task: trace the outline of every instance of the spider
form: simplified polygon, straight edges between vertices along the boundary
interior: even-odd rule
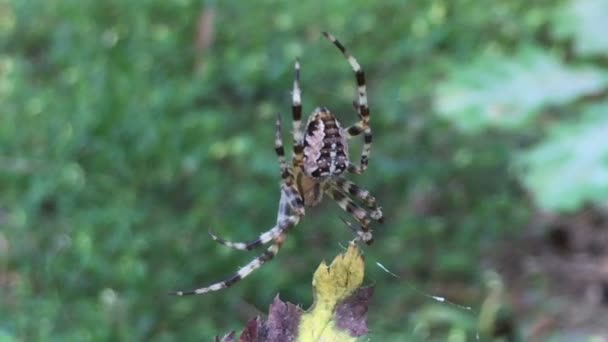
[[[354,104],[360,120],[344,130],[335,116],[325,107],[316,107],[309,117],[304,130],[301,126],[302,112],[300,82],[300,63],[297,57],[295,63],[295,75],[292,94],[293,139],[293,152],[291,166],[286,162],[281,133],[281,119],[279,113],[276,120],[275,147],[281,173],[280,198],[276,225],[260,235],[257,239],[247,242],[234,242],[226,240],[209,231],[211,238],[222,245],[238,250],[251,250],[271,242],[273,243],[260,255],[227,279],[208,286],[188,291],[178,291],[171,293],[178,296],[201,294],[228,288],[249,275],[276,255],[284,242],[290,229],[297,225],[305,213],[305,207],[313,207],[320,203],[324,194],[336,201],[339,207],[352,215],[360,226],[359,230],[346,222],[357,235],[357,239],[371,245],[373,238],[369,227],[371,220],[383,222],[383,214],[374,197],[367,191],[342,176],[345,171],[350,173],[361,174],[367,169],[372,141],[372,131],[369,123],[370,117],[364,73],[358,62],[335,37],[324,31],[324,36],[342,52],[355,73],[357,86],[357,99]],[[361,156],[360,165],[356,165],[349,161],[348,146],[348,139],[362,134],[364,139]],[[351,196],[360,203],[354,201]]]

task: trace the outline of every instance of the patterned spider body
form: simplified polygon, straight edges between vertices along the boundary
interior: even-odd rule
[[[326,107],[319,107],[311,114],[306,125],[304,138],[301,144],[303,147],[303,163],[300,171],[296,176],[296,184],[300,193],[303,197],[304,206],[314,206],[321,202],[323,193],[323,188],[327,180],[334,176],[338,176],[346,170],[349,163],[348,150],[348,143],[345,133],[336,117]]]
[[[327,108],[321,107],[316,109],[311,115],[306,126],[306,134],[303,142],[304,150],[304,155],[303,172],[310,177],[321,180],[333,176],[337,176],[343,173],[346,169],[349,163],[347,138],[340,124],[334,115]]]
[[[302,112],[300,82],[300,63],[296,59],[292,98],[293,138],[293,156],[290,164],[286,161],[281,132],[281,120],[279,115],[276,120],[275,139],[275,151],[278,157],[281,174],[280,198],[276,224],[257,238],[247,242],[235,242],[226,240],[209,231],[212,239],[221,244],[237,250],[251,250],[272,242],[270,246],[260,255],[227,279],[208,286],[189,291],[177,291],[172,294],[181,295],[201,294],[226,288],[233,285],[273,258],[277,254],[285,239],[289,230],[296,226],[305,213],[305,207],[313,207],[320,203],[325,194],[335,201],[341,209],[351,214],[361,227],[357,228],[345,221],[357,236],[357,239],[369,244],[373,241],[372,232],[369,226],[372,221],[383,222],[383,214],[375,199],[369,192],[343,177],[344,173],[362,174],[367,168],[372,142],[372,132],[369,124],[370,110],[368,106],[365,77],[362,69],[354,57],[349,54],[343,45],[330,34],[324,32],[325,37],[340,50],[354,71],[357,85],[357,99],[354,105],[360,120],[344,129],[335,116],[325,107],[318,107],[312,112],[303,128],[301,126]],[[353,164],[349,159],[348,140],[362,134],[364,142],[361,153],[360,165]]]

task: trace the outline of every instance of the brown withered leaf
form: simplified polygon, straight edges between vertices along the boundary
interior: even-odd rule
[[[360,288],[337,306],[334,317],[336,324],[339,329],[348,331],[353,336],[361,336],[367,334],[369,331],[367,324],[367,314],[369,302],[374,292],[374,287],[372,286]]]
[[[251,342],[262,342],[266,341],[266,335],[267,330],[265,326],[265,323],[259,316],[255,318],[248,321],[238,341]]]
[[[290,303],[282,302],[277,295],[271,305],[269,311],[269,316],[265,326],[268,328],[267,341],[296,341],[296,336],[302,310],[298,307]]]
[[[243,331],[240,336],[239,342],[295,342],[301,314],[303,310],[292,304],[281,301],[278,294],[269,308],[269,314],[267,319],[265,320],[259,316],[248,321]],[[230,342],[234,341],[234,331],[232,334],[232,340],[221,340],[221,342]]]

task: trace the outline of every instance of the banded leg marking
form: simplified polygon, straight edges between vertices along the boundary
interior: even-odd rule
[[[364,133],[364,144],[362,150],[360,166],[350,164],[348,168],[349,173],[361,174],[367,169],[370,153],[371,155],[372,134],[369,122],[370,112],[367,96],[366,83],[364,72],[360,65],[354,57],[348,53],[344,45],[337,40],[334,36],[324,31],[323,35],[335,45],[343,54],[354,71],[357,85],[357,111],[359,115],[360,121],[354,125],[350,126],[347,130],[348,138]]]
[[[370,213],[350,198],[340,189],[334,185],[330,185],[327,192],[330,197],[335,200],[340,208],[349,213],[358,221],[361,227],[361,232],[356,233],[368,244],[373,243],[373,237],[369,226],[372,218],[374,219]]]
[[[335,200],[340,208],[354,216],[360,223],[366,227],[369,226],[370,221],[371,218],[367,211],[343,193],[337,189],[332,187],[329,191],[330,197]]]
[[[341,189],[344,193],[348,193],[355,198],[361,200],[370,211],[369,214],[372,219],[382,223],[383,221],[383,215],[380,207],[378,207],[376,198],[367,190],[360,187],[354,183],[342,177],[337,177],[335,180],[335,185]]]
[[[301,216],[295,215],[286,217],[278,226],[280,228],[276,231],[274,226],[268,233],[269,235],[278,232],[274,238],[273,237],[274,243],[267,250],[233,275],[226,279],[208,286],[188,291],[176,291],[169,294],[181,296],[202,294],[227,288],[233,285],[247,276],[260,267],[266,262],[272,259],[278,252],[284,241],[289,230],[299,223]],[[284,198],[282,198],[281,205],[282,208],[287,208]]]
[[[361,174],[366,171],[369,161],[369,157],[371,153],[371,149],[373,137],[372,134],[371,129],[372,128],[368,127],[363,130],[364,136],[364,144],[362,148],[361,161],[359,167],[351,162],[350,161],[346,171],[356,174]],[[354,134],[356,131],[356,129],[351,130]],[[346,132],[350,135],[349,131]],[[355,125],[350,127],[356,127]]]
[[[286,237],[286,233],[284,233],[277,236],[274,243],[266,251],[250,262],[233,275],[225,280],[215,283],[209,286],[187,291],[176,291],[169,294],[180,296],[202,294],[227,288],[235,284],[249,275],[265,263],[273,258],[279,251]]]
[[[281,185],[282,190],[281,197],[281,201],[284,201],[283,196],[285,196],[292,209],[303,216],[304,214],[304,203],[297,189],[292,176],[285,160],[284,149],[281,133],[281,118],[279,113],[276,120],[275,141],[275,151],[278,157],[282,180]]]
[[[358,136],[365,131],[365,127],[361,121],[358,122],[350,126],[345,130],[347,134],[346,135],[347,139],[350,139],[354,137]]]
[[[300,81],[300,63],[297,58],[294,66],[295,72],[292,95],[292,105],[293,127],[293,166],[300,166],[303,161],[303,134],[301,126],[302,111]]]
[[[363,229],[359,229],[355,228],[353,224],[345,219],[341,217],[340,216],[341,219],[347,226],[357,237],[354,241],[359,240],[363,241],[367,244],[369,245],[369,244],[373,243],[373,237],[371,231],[364,231]]]
[[[271,241],[282,232],[281,226],[277,224],[269,230],[263,233],[257,238],[253,240],[246,242],[239,242],[229,241],[216,235],[211,229],[208,232],[212,239],[220,244],[232,249],[239,250],[249,251],[261,246]]]
[[[356,220],[362,225],[364,230],[368,230],[369,225],[371,221],[371,217],[368,212],[356,203],[340,190],[334,186],[330,186],[327,192],[330,197],[337,202],[338,206],[355,217]]]
[[[209,230],[209,234],[214,241],[231,249],[249,251],[266,244],[275,239],[287,229],[296,225],[304,214],[303,211],[303,203],[298,200],[299,196],[298,193],[290,195],[284,189],[279,204],[279,208],[277,220],[277,224],[267,231],[263,233],[256,239],[246,242],[236,242],[227,240],[218,236],[211,230]],[[296,215],[288,215],[292,212],[296,212]]]
[[[282,179],[285,180],[290,177],[289,170],[288,170],[285,158],[285,153],[281,135],[281,116],[279,112],[277,115],[275,133],[275,151],[277,155],[279,162],[280,170]]]
[[[357,61],[346,49],[343,44],[338,41],[334,36],[327,32],[323,32],[323,35],[329,40],[340,50],[347,60],[353,70],[355,74],[357,85],[357,92],[358,96],[357,100],[358,110],[360,116],[363,122],[366,124],[369,122],[369,110],[367,96],[366,86],[366,82],[364,72],[360,65]]]

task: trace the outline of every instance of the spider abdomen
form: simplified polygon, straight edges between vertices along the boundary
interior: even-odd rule
[[[335,117],[328,109],[322,107],[317,109],[311,114],[306,127],[306,132],[303,143],[304,149],[304,162],[303,167],[306,174],[314,178],[321,178],[340,174],[345,171],[349,163],[347,141],[344,131]]]

